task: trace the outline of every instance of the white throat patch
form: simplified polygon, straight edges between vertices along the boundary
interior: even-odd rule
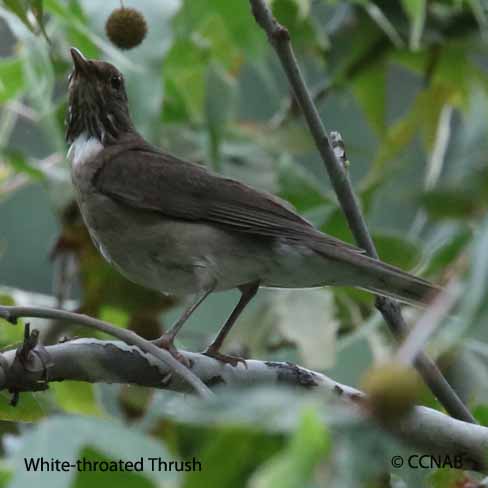
[[[76,167],[82,165],[97,155],[103,148],[103,146],[99,140],[95,137],[88,137],[86,133],[82,133],[76,138],[70,146],[67,156],[71,161],[73,166]]]

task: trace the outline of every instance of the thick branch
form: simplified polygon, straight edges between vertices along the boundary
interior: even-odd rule
[[[46,347],[38,346],[31,351],[28,362],[23,369],[15,365],[16,350],[2,352],[0,363],[0,390],[7,389],[18,391],[38,390],[40,385],[55,381],[70,380],[111,383],[135,384],[181,392],[189,392],[193,389],[172,371],[168,366],[134,346],[121,342],[103,341],[95,339],[79,339]],[[204,355],[181,351],[193,363],[192,372],[205,384],[212,388],[221,385],[238,387],[262,384],[277,383],[332,394],[358,415],[367,415],[367,410],[360,407],[366,404],[366,397],[358,390],[336,382],[324,375],[290,363],[267,362],[252,360],[247,360],[247,368],[242,365],[233,367]],[[395,421],[394,427],[383,426],[407,444],[423,452],[439,456],[462,456],[464,469],[486,469],[484,454],[488,448],[488,428],[456,420],[429,408],[417,407],[402,420]]]
[[[301,108],[317,147],[328,172],[331,182],[355,239],[359,245],[372,257],[378,259],[378,255],[360,208],[358,200],[352,188],[348,173],[344,165],[337,159],[325,128],[302,75],[291,45],[289,33],[273,16],[265,0],[250,0],[253,13],[257,22],[265,31],[280,60],[296,98]],[[429,387],[449,413],[456,418],[470,422],[476,422],[472,415],[445,379],[433,361],[425,353],[420,353],[416,359],[415,366]],[[386,321],[390,329],[397,339],[402,339],[409,329],[403,318],[398,303],[383,297],[377,297],[376,306]]]
[[[0,317],[15,324],[18,318],[23,317],[29,317],[55,319],[59,319],[68,322],[75,322],[111,335],[129,344],[135,345],[152,356],[158,361],[160,361],[167,365],[178,375],[187,382],[196,390],[198,394],[204,398],[208,398],[211,394],[210,390],[187,368],[176,360],[169,352],[156,346],[138,335],[132,331],[116,327],[106,322],[84,315],[61,310],[38,307],[28,307],[0,306]]]

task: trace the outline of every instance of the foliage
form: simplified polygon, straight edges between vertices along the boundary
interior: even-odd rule
[[[72,195],[63,137],[67,76],[71,68],[68,48],[73,45],[89,56],[110,60],[125,73],[135,126],[153,143],[285,198],[322,230],[345,240],[352,240],[310,136],[289,91],[275,56],[251,14],[248,1],[202,0],[123,2],[142,10],[148,22],[148,34],[141,47],[122,53],[105,38],[104,21],[119,3],[90,0],[4,0],[0,2],[0,230],[0,303],[56,305],[50,275],[63,264],[78,263],[79,275],[72,299],[85,311],[152,337],[174,312],[174,301],[142,290],[124,280],[98,257],[76,215],[69,214]],[[269,0],[275,14],[290,30],[296,53],[327,128],[342,131],[350,164],[349,170],[382,259],[441,283],[455,275],[465,290],[454,313],[431,342],[430,351],[453,366],[448,370],[483,424],[486,416],[487,317],[488,161],[488,12],[483,0]],[[113,482],[124,486],[400,486],[400,479],[419,487],[418,475],[432,486],[453,486],[466,476],[441,470],[433,474],[392,471],[388,460],[402,449],[374,427],[344,416],[331,400],[273,388],[220,393],[214,405],[202,406],[177,396],[133,387],[61,383],[42,393],[22,394],[19,408],[13,408],[5,391],[0,406],[5,454],[0,470],[2,486],[88,486]],[[299,294],[289,300],[278,292],[264,292],[240,323],[228,346],[266,359],[298,361],[325,368],[340,381],[355,383],[369,365],[395,350],[375,316],[371,297],[360,290],[337,289]],[[26,473],[22,458],[41,455],[46,457],[132,460],[146,455],[172,460],[198,458],[203,464],[202,473],[172,473],[147,470],[122,476],[118,473]],[[231,294],[215,297],[186,328],[183,345],[194,350],[206,344],[236,297]],[[11,347],[21,339],[21,330],[1,322],[0,345]],[[46,259],[59,234],[63,237],[54,267]],[[53,339],[66,330],[48,326]],[[301,327],[297,317],[317,318]],[[93,334],[84,329],[69,334]],[[408,309],[414,319],[420,312]],[[468,379],[469,367],[477,373]],[[424,402],[436,405],[431,396]]]

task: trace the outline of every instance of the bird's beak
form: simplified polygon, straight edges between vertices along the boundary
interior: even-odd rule
[[[76,48],[72,47],[70,51],[73,61],[74,68],[77,73],[84,74],[88,74],[88,70],[89,62],[81,52],[81,51]]]

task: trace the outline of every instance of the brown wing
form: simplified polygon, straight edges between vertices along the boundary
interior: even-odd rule
[[[210,223],[233,231],[278,238],[285,238],[295,240],[319,240],[322,244],[347,248],[360,252],[357,248],[319,232],[307,221],[282,203],[274,196],[254,189],[237,181],[216,175],[197,165],[176,158],[171,155],[146,149],[133,148],[108,157],[103,161],[93,183],[99,191],[116,200],[133,207],[160,212],[169,218]]]

